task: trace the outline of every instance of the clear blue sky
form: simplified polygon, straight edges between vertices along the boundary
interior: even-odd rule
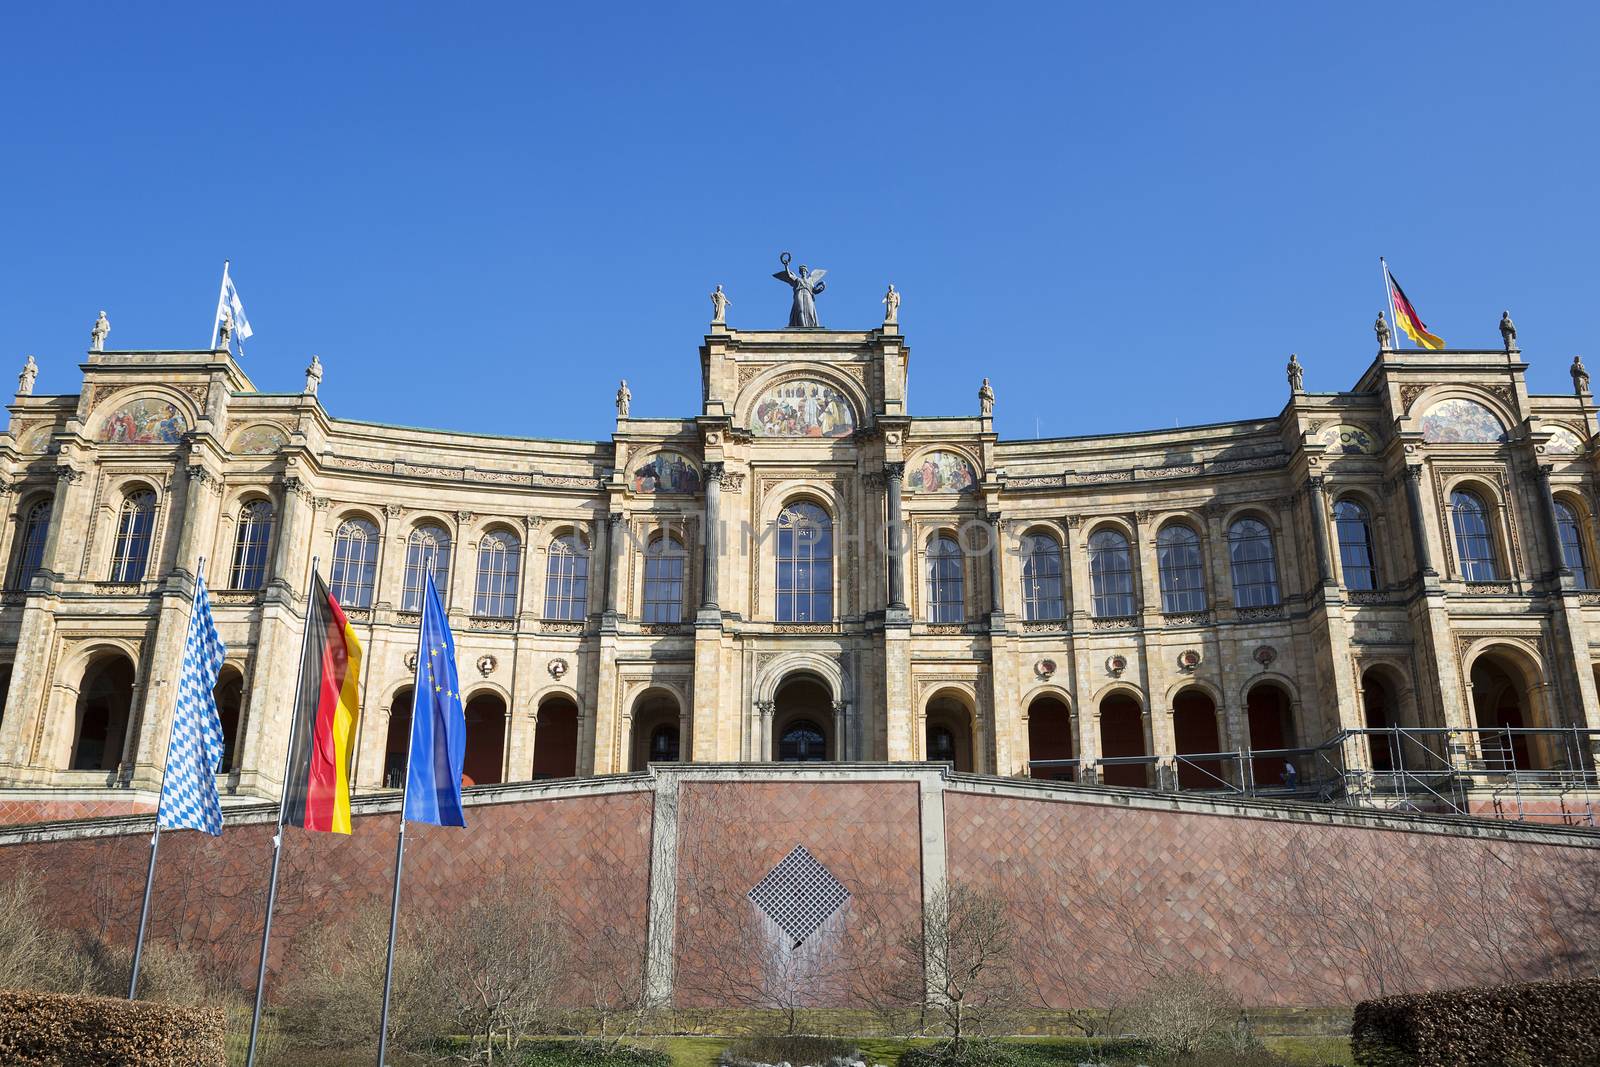
[[[228,256],[255,330],[245,367],[261,390],[296,390],[311,352],[327,364],[323,401],[339,417],[589,440],[610,434],[616,379],[630,379],[636,415],[692,415],[699,400],[697,349],[716,282],[728,288],[735,327],[782,326],[789,293],[769,277],[781,248],[831,272],[819,306],[824,326],[870,328],[888,280],[903,290],[915,414],[971,414],[980,376],[993,378],[1001,434],[1058,436],[1275,415],[1287,395],[1281,366],[1298,351],[1312,391],[1347,388],[1371,359],[1383,253],[1432,327],[1454,346],[1494,346],[1502,307],[1518,321],[1535,391],[1565,392],[1573,353],[1600,358],[1600,221],[1597,217],[1600,5],[1395,4],[948,5],[465,5],[11,5],[0,24],[0,87],[7,101],[0,166],[6,217],[0,259],[0,362],[38,354],[41,391],[72,391],[95,311],[110,312],[113,348],[198,347],[207,341],[221,263]]]

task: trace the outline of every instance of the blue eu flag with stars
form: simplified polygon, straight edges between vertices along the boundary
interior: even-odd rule
[[[455,645],[441,600],[429,573],[421,622],[421,638],[415,679],[410,752],[404,819],[444,826],[465,827],[461,791],[466,735],[464,711],[457,671]]]

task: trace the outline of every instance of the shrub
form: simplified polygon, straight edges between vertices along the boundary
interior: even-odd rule
[[[990,1039],[968,1039],[959,1043],[949,1040],[930,1046],[917,1046],[906,1051],[900,1058],[900,1067],[1019,1067],[1025,1057],[1019,1045],[1007,1045]]]
[[[721,1055],[721,1063],[748,1064],[768,1064],[821,1065],[837,1060],[850,1060],[858,1058],[858,1050],[852,1042],[835,1038],[798,1035],[745,1038],[730,1044]]]
[[[577,1040],[542,1040],[525,1042],[518,1051],[516,1062],[522,1067],[671,1067],[672,1060],[669,1054],[659,1049],[645,1048],[618,1043]]]
[[[1361,1002],[1354,1012],[1352,1048],[1357,1063],[1367,1067],[1500,1067],[1575,1067],[1600,1063],[1600,977],[1384,997]]]
[[[68,935],[47,919],[39,905],[43,894],[34,871],[24,868],[0,888],[0,988],[31,989],[61,992],[79,992],[86,989],[90,981],[87,963]]]
[[[1122,1011],[1123,1032],[1142,1043],[1159,1056],[1181,1060],[1202,1052],[1227,1050],[1235,1053],[1256,1048],[1257,1044],[1241,1026],[1243,1011],[1241,1002],[1216,978],[1206,973],[1189,970],[1160,975],[1143,988]]]
[[[220,1010],[80,995],[7,991],[0,991],[0,1062],[10,1067],[224,1067],[224,1020]]]

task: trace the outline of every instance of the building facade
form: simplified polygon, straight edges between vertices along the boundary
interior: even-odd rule
[[[700,346],[703,408],[684,419],[631,418],[625,386],[610,439],[570,443],[397,427],[333,418],[315,396],[320,367],[300,395],[258,393],[229,351],[90,351],[77,395],[33,396],[27,374],[1,445],[5,591],[0,602],[0,786],[78,794],[158,787],[195,574],[202,558],[228,657],[217,691],[228,738],[226,788],[241,796],[275,796],[281,782],[310,575],[314,565],[343,605],[365,648],[355,781],[366,790],[394,781],[405,747],[421,591],[431,568],[455,630],[468,717],[467,777],[478,783],[623,772],[657,761],[942,760],[968,771],[1196,789],[1281,773],[1286,762],[1311,778],[1319,761],[1382,771],[1428,759],[1518,760],[1524,768],[1584,768],[1592,758],[1581,730],[1598,725],[1594,410],[1584,375],[1569,396],[1530,396],[1514,337],[1503,351],[1380,351],[1349,392],[1306,394],[1294,372],[1287,407],[1257,420],[1110,436],[1006,441],[994,434],[990,394],[973,417],[913,416],[905,402],[910,350],[893,322],[869,331],[746,331],[714,323]],[[1461,744],[1348,732],[1399,727],[1408,730],[1546,728],[1550,734],[1464,735]]]

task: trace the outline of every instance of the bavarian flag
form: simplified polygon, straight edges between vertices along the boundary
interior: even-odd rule
[[[1422,319],[1386,266],[1385,271],[1389,287],[1397,324],[1413,342],[1422,348],[1430,350],[1439,350],[1445,347],[1444,341],[1429,331]]]
[[[293,721],[288,774],[285,786],[284,823],[315,831],[350,834],[351,765],[359,711],[359,673],[362,649],[341,607],[319,576],[313,576],[300,676],[299,699]]]

